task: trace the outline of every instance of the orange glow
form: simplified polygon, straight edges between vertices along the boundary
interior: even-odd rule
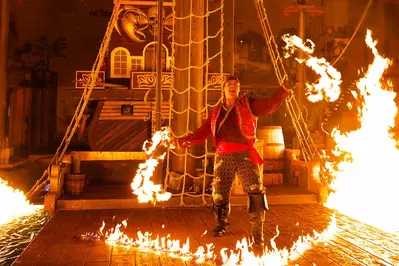
[[[304,63],[313,70],[320,76],[317,83],[311,84],[305,83],[307,89],[306,94],[308,100],[312,102],[317,102],[323,100],[333,102],[338,99],[341,92],[340,85],[342,82],[341,77],[341,73],[336,70],[325,58],[312,57],[315,45],[311,40],[308,40],[304,43],[298,36],[286,34],[281,38],[286,42],[286,46],[283,48],[286,50],[285,57],[288,58],[298,49],[302,50],[307,53],[306,59],[301,60],[297,58],[295,59],[300,63]]]
[[[235,250],[229,250],[226,248],[221,249],[219,258],[214,252],[215,247],[213,243],[206,244],[205,246],[199,246],[195,252],[190,251],[190,240],[188,237],[184,242],[177,239],[172,239],[169,233],[166,237],[154,236],[148,232],[143,233],[139,231],[135,239],[129,237],[120,230],[127,227],[127,222],[125,221],[104,233],[105,224],[104,222],[97,235],[91,233],[81,236],[93,239],[103,240],[108,244],[114,246],[121,246],[127,248],[134,248],[144,252],[153,252],[157,253],[162,252],[172,257],[192,262],[199,263],[210,261],[221,260],[224,265],[287,265],[290,261],[294,261],[299,258],[301,254],[310,249],[313,245],[323,241],[327,241],[333,237],[336,231],[336,226],[335,217],[332,217],[332,221],[326,230],[324,230],[321,234],[314,231],[312,236],[310,235],[300,237],[291,248],[278,249],[276,245],[275,240],[279,234],[278,227],[276,227],[277,235],[270,240],[272,249],[265,248],[264,256],[256,256],[251,249],[252,244],[245,237],[241,241],[237,241]],[[207,232],[205,231],[202,236]]]
[[[389,82],[382,85],[381,81],[384,71],[392,64],[390,60],[381,56],[376,48],[377,41],[372,39],[371,32],[367,30],[366,43],[374,55],[374,60],[362,78],[357,82],[358,94],[353,94],[359,102],[363,103],[358,110],[358,118],[362,126],[357,130],[347,133],[343,133],[335,129],[332,134],[336,144],[332,152],[334,156],[338,156],[341,161],[336,161],[325,155],[327,162],[325,166],[332,179],[331,188],[334,192],[329,196],[325,206],[338,210],[342,213],[386,231],[399,233],[399,217],[396,212],[399,195],[398,191],[399,183],[399,175],[395,165],[399,160],[399,152],[396,148],[396,143],[389,131],[394,125],[394,118],[397,112],[397,107],[394,101],[395,95]]]
[[[7,223],[21,216],[28,215],[39,209],[43,209],[43,205],[33,205],[28,201],[23,192],[17,189],[14,189],[8,185],[8,182],[3,180],[0,177],[0,200],[2,203],[0,209],[0,225]]]
[[[135,176],[131,184],[132,189],[134,194],[138,196],[138,200],[140,203],[162,201],[166,201],[170,199],[172,193],[162,191],[161,185],[155,184],[151,179],[154,173],[155,169],[161,160],[163,160],[166,154],[166,149],[170,144],[169,129],[165,127],[155,133],[152,138],[150,142],[146,141],[143,146],[143,149],[149,157],[145,162],[140,164]]]

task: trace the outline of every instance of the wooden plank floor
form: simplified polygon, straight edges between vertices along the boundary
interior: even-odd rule
[[[135,237],[138,230],[151,232],[163,236],[169,233],[172,237],[183,241],[190,236],[191,251],[195,251],[199,244],[203,246],[208,243],[215,243],[217,255],[223,246],[233,250],[237,241],[248,236],[250,225],[246,209],[242,207],[234,207],[229,218],[231,224],[226,235],[220,238],[215,238],[209,233],[202,235],[206,230],[210,232],[214,225],[214,218],[209,213],[209,208],[166,208],[110,210],[59,211],[50,219],[46,225],[17,260],[13,265],[146,265],[194,265],[176,258],[172,258],[164,254],[145,253],[134,249],[127,249],[120,247],[111,247],[100,241],[91,242],[84,240],[75,240],[73,235],[97,231],[104,220],[106,224],[105,230],[128,218],[128,226],[122,231],[131,237]],[[399,236],[386,233],[352,219],[343,215],[337,214],[337,221],[338,233],[330,240],[316,244],[290,264],[307,265],[399,265]],[[305,205],[278,205],[272,206],[266,217],[265,226],[265,239],[267,244],[276,233],[276,225],[281,233],[275,240],[278,248],[290,247],[301,236],[312,233],[313,229],[320,232],[327,228],[333,211],[316,204]]]

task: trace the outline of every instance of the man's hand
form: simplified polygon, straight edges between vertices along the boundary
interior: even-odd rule
[[[171,144],[177,149],[182,149],[189,148],[191,146],[191,142],[189,141],[187,141],[182,138],[172,138],[171,140]]]
[[[177,138],[172,137],[170,143],[172,147],[173,145],[173,148],[178,149],[179,147],[179,143]]]
[[[283,83],[282,87],[286,92],[290,92],[290,94],[292,94],[292,90],[287,88],[288,87],[284,84]]]
[[[191,147],[191,142],[189,141],[183,140],[179,140],[179,145],[180,147],[185,149]]]
[[[290,98],[293,94],[293,93],[292,89],[288,89],[284,83],[281,87],[282,87],[285,92],[286,94],[287,92],[287,97]]]

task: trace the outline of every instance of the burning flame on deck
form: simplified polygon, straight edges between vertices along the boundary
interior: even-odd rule
[[[399,232],[399,217],[396,212],[399,195],[398,191],[399,183],[399,176],[396,166],[399,161],[399,151],[396,147],[396,143],[389,131],[394,125],[394,118],[397,112],[397,107],[394,101],[396,94],[392,90],[392,86],[390,82],[382,84],[381,80],[384,72],[391,64],[390,60],[381,56],[376,48],[377,41],[372,39],[371,32],[367,30],[366,43],[374,55],[374,60],[363,77],[357,82],[358,94],[354,94],[358,101],[362,101],[363,105],[358,110],[358,118],[361,124],[360,129],[346,133],[335,130],[331,133],[336,143],[332,154],[339,157],[342,161],[332,161],[326,156],[328,162],[325,167],[333,179],[330,186],[334,192],[329,196],[326,205],[354,218],[389,232]]]
[[[300,49],[307,53],[306,59],[301,59],[295,58],[300,63],[305,63],[309,67],[313,69],[316,73],[320,75],[318,82],[313,84],[305,83],[307,89],[306,94],[308,100],[312,102],[316,102],[320,101],[324,99],[327,101],[333,102],[338,99],[341,91],[340,89],[340,85],[342,82],[341,77],[341,73],[336,70],[325,58],[319,58],[311,56],[313,54],[315,46],[311,40],[308,40],[304,43],[300,37],[294,35],[286,34],[281,38],[286,42],[286,46],[284,48],[286,52],[284,56],[286,58],[290,57],[295,51],[295,50]]]
[[[358,92],[352,90],[352,94],[360,104],[356,111],[361,125],[359,129],[348,133],[344,133],[335,128],[330,135],[335,140],[335,145],[329,156],[328,152],[323,155],[326,161],[324,174],[328,175],[332,181],[329,185],[333,192],[329,196],[325,205],[342,213],[386,231],[399,233],[399,217],[396,213],[396,204],[399,200],[399,175],[395,166],[399,159],[399,151],[396,147],[396,142],[389,131],[394,125],[394,119],[397,112],[397,107],[394,101],[396,94],[392,90],[392,84],[388,82],[381,83],[384,72],[391,64],[390,60],[381,56],[376,47],[377,41],[373,40],[370,29],[368,30],[365,41],[374,56],[374,60],[363,77],[357,83]],[[318,84],[306,85],[309,90],[307,98],[311,101],[318,101],[323,99],[332,101],[338,98],[340,91],[339,87],[341,74],[323,59],[318,59],[311,56],[314,50],[314,44],[309,40],[304,43],[298,36],[285,35],[283,38],[287,44],[287,56],[291,55],[296,49],[303,49],[307,54],[307,58],[303,61],[321,76]]]
[[[213,243],[198,247],[195,252],[190,252],[190,239],[188,238],[184,241],[172,239],[169,233],[166,237],[154,236],[148,232],[143,233],[139,231],[136,238],[131,238],[122,232],[120,228],[126,228],[127,224],[126,220],[104,233],[105,223],[103,222],[98,234],[89,233],[78,237],[82,239],[95,240],[101,240],[112,246],[121,246],[127,248],[135,248],[140,251],[147,252],[163,253],[175,258],[198,263],[216,261],[223,265],[287,265],[290,261],[294,261],[300,257],[303,253],[311,248],[315,244],[327,241],[335,235],[335,217],[331,217],[333,218],[328,228],[321,234],[314,231],[312,236],[309,235],[300,237],[291,248],[278,249],[274,240],[279,236],[278,226],[276,227],[277,233],[270,241],[272,249],[265,248],[264,256],[256,256],[251,249],[251,244],[245,237],[241,241],[237,241],[235,250],[229,250],[226,248],[221,249],[219,258],[214,252],[215,247]]]
[[[169,134],[169,129],[165,127],[155,133],[150,141],[146,141],[143,145],[143,149],[149,158],[143,163],[140,164],[133,181],[132,180],[131,186],[133,193],[138,196],[138,200],[140,203],[162,201],[166,201],[170,199],[171,193],[162,191],[161,185],[157,184],[157,186],[151,179],[155,170],[160,161],[164,159],[166,152],[171,140]]]
[[[329,156],[324,155],[327,161],[325,167],[328,173],[333,177],[333,181],[330,185],[334,192],[329,197],[326,205],[354,218],[388,231],[399,231],[399,221],[393,205],[399,201],[397,190],[399,183],[399,179],[394,168],[395,162],[399,161],[399,151],[395,148],[396,142],[388,132],[393,125],[397,108],[394,102],[395,94],[389,84],[384,88],[380,81],[385,70],[390,64],[390,60],[380,56],[376,48],[376,42],[372,38],[369,30],[366,37],[366,43],[371,49],[375,58],[364,77],[356,84],[361,93],[353,95],[360,101],[365,102],[358,111],[362,126],[359,130],[345,134],[337,130],[332,131],[332,136],[337,143],[333,151],[334,156],[338,156],[343,161],[331,161]],[[237,242],[235,250],[222,249],[219,257],[214,252],[214,244],[210,243],[203,247],[199,247],[195,252],[191,252],[189,238],[184,242],[172,239],[169,234],[165,237],[154,236],[147,232],[143,233],[138,232],[136,239],[130,238],[121,231],[122,226],[126,227],[126,221],[118,225],[109,232],[103,234],[104,224],[99,235],[90,235],[98,239],[102,239],[111,245],[119,245],[128,248],[132,247],[151,252],[165,252],[171,256],[199,263],[207,261],[221,261],[223,265],[285,265],[296,260],[307,250],[319,242],[326,242],[336,234],[337,229],[334,216],[332,222],[324,232],[300,237],[291,248],[278,249],[275,240],[279,233],[277,227],[277,235],[270,240],[272,249],[266,248],[263,256],[255,256],[251,249],[251,244],[245,238]],[[295,49],[303,49],[307,54],[307,58],[302,61],[316,71],[320,76],[319,82],[315,84],[306,84],[308,90],[307,95],[309,100],[314,102],[322,100],[335,101],[340,95],[341,74],[335,69],[323,58],[316,58],[311,56],[314,50],[314,44],[309,41],[305,44],[295,36],[285,36],[287,47],[291,54]],[[161,188],[149,180],[159,160],[164,158],[165,152],[156,152],[159,147],[166,148],[170,141],[168,131],[164,130],[156,134],[145,150],[150,157],[140,168],[132,184],[133,192],[138,195],[140,203],[152,200],[167,200],[170,196],[162,196]],[[380,192],[375,188],[376,181],[384,185],[384,190]]]
[[[32,205],[26,198],[23,192],[17,189],[14,189],[8,185],[8,182],[3,180],[0,177],[0,202],[2,202],[0,209],[0,225],[11,222],[12,220],[22,216],[30,215],[30,214],[39,209],[44,207],[41,205]]]

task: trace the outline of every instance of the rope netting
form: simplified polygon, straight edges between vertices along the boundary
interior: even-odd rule
[[[206,204],[205,197],[210,196],[206,190],[213,175],[207,172],[210,158],[214,155],[208,146],[207,139],[201,154],[194,154],[192,149],[187,149],[183,152],[170,150],[167,159],[167,168],[165,182],[165,190],[177,183],[178,191],[172,194],[175,196],[180,196],[182,206],[184,202],[183,196],[196,197],[201,197],[203,204]],[[220,6],[211,12],[207,7],[205,16],[197,16],[190,10],[190,15],[178,17],[175,12],[175,20],[189,20],[188,43],[179,43],[174,39],[172,45],[172,50],[173,58],[175,58],[176,47],[188,47],[188,54],[192,54],[190,48],[195,43],[204,43],[204,51],[205,62],[200,66],[191,64],[189,57],[187,66],[183,67],[173,64],[172,68],[174,72],[179,71],[203,68],[206,78],[209,70],[208,65],[219,56],[220,60],[220,79],[223,80],[223,24],[224,20],[223,5],[223,1],[221,1]],[[173,137],[183,137],[195,130],[196,128],[190,127],[190,119],[196,119],[190,116],[191,113],[197,114],[205,113],[207,118],[210,107],[214,107],[217,103],[212,105],[209,101],[208,97],[209,89],[208,79],[205,78],[205,82],[201,88],[191,86],[191,71],[188,71],[188,83],[186,88],[182,90],[177,90],[173,83],[171,90],[170,103],[170,109],[171,115],[180,115],[187,114],[185,119],[186,127],[184,132],[176,135],[170,122]],[[286,108],[291,118],[301,149],[305,161],[309,161],[316,157],[319,153],[312,139],[299,107],[293,95],[285,101]],[[284,84],[288,79],[281,57],[278,50],[278,46],[274,38],[263,1],[254,0],[260,25],[271,57],[277,79],[280,85]],[[193,17],[205,19],[206,35],[200,42],[196,42],[192,40],[192,29]],[[220,30],[214,35],[209,35],[209,15],[220,10]],[[199,109],[193,108],[190,103],[190,94],[194,92],[200,92],[204,91],[204,105]],[[203,160],[201,174],[192,174],[187,170],[188,159]],[[176,110],[173,102],[173,94],[187,95],[186,105],[184,110]],[[209,39],[220,36],[220,50],[213,54],[209,54],[209,47],[208,43]],[[171,159],[176,159],[176,157],[183,157],[182,166],[179,173],[171,170]],[[187,186],[188,179],[192,183],[198,184],[202,191],[193,191],[193,185]],[[193,0],[190,0],[190,8],[193,5]]]
[[[208,117],[210,110],[218,104],[221,94],[221,84],[225,78],[223,74],[224,6],[224,0],[222,0],[215,6],[210,7],[210,1],[185,0],[185,4],[190,6],[188,15],[174,9],[174,33],[172,43],[172,73],[174,81],[171,87],[169,100],[170,106],[170,116],[181,123],[178,130],[170,119],[171,136],[178,138],[186,136],[194,131],[202,124],[202,120]],[[196,153],[193,149],[175,150],[169,149],[166,161],[165,189],[173,190],[173,196],[181,197],[181,205],[185,204],[182,197],[201,197],[204,205],[206,202],[205,197],[210,196],[205,190],[213,174],[207,172],[208,165],[210,165],[210,159],[214,154],[206,139],[202,150]],[[179,23],[184,23],[188,31],[185,38],[179,38],[180,31],[176,28]],[[201,167],[196,169],[196,173],[190,172],[188,166],[193,160],[202,162]],[[213,67],[214,80],[209,78],[211,65],[219,65],[218,74]],[[188,58],[177,63],[177,58],[183,55],[178,53],[184,51]],[[173,169],[173,160],[183,162],[178,169]],[[203,60],[193,59],[198,51],[203,54]],[[219,95],[216,100],[210,100],[211,91]],[[196,6],[201,1],[204,5],[202,14]],[[186,75],[185,82],[176,82],[181,75]],[[218,44],[220,48],[215,51],[211,51],[210,47]],[[210,18],[217,23],[219,27],[213,23],[210,30]],[[176,0],[174,0],[172,6],[176,8]],[[198,30],[203,31],[204,35],[198,34]],[[199,24],[203,23],[203,30]],[[203,78],[197,79],[199,74]],[[201,188],[195,191],[194,187]],[[194,78],[198,81],[193,83]],[[194,120],[198,122],[193,124]]]

